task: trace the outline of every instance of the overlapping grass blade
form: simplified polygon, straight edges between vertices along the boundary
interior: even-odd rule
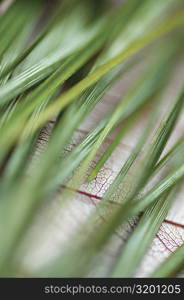
[[[162,23],[155,28],[148,34],[133,43],[125,50],[110,60],[106,63],[99,67],[93,72],[87,76],[73,87],[70,90],[60,97],[51,105],[45,110],[39,121],[37,126],[41,126],[53,116],[58,110],[62,110],[78,96],[85,90],[93,84],[95,83],[101,78],[109,71],[116,67],[116,66],[124,61],[128,58],[136,53],[146,46],[160,37],[181,26],[184,21],[184,13],[182,10],[173,16],[166,18]]]
[[[20,210],[21,217],[18,220],[17,215],[14,219],[14,223],[12,227],[10,221],[9,226],[9,235],[15,238],[10,241],[14,244],[21,235],[20,232],[24,227],[25,231],[29,218],[27,217],[28,211],[30,217],[35,206],[38,206],[40,199],[49,194],[53,189],[53,184],[48,183],[55,175],[56,170],[60,170],[61,163],[58,164],[58,160],[59,156],[64,149],[64,148],[71,137],[75,129],[89,113],[94,106],[101,98],[104,93],[119,76],[119,71],[117,70],[107,75],[101,82],[84,94],[80,100],[66,111],[65,115],[60,118],[56,124],[56,127],[52,135],[47,149],[41,158],[41,161],[29,180],[25,177],[25,173],[23,172],[19,182],[12,183],[12,189],[15,188],[15,192],[18,196],[14,202],[18,210]],[[6,194],[4,194],[4,198],[6,198],[5,207],[13,200],[11,194],[7,188]],[[72,118],[73,119],[66,131],[62,130],[67,120]],[[63,170],[64,179],[67,175],[66,169],[61,169],[59,179],[60,185],[62,181],[61,171]],[[24,209],[21,204],[25,197],[25,192],[26,194],[27,204]],[[5,252],[5,256],[8,255],[8,250],[9,248],[4,240]],[[11,170],[10,175],[12,172],[12,167],[11,160],[8,170]],[[36,193],[29,193],[33,188]],[[54,180],[54,188],[58,183]],[[7,175],[5,178],[5,185],[7,180]],[[78,109],[78,113],[76,113],[76,108]],[[9,219],[7,215],[5,219]],[[0,237],[4,239],[3,235]],[[22,147],[25,147],[24,143]],[[45,189],[47,194],[45,195]],[[3,190],[4,192],[4,185]]]
[[[84,14],[83,12],[85,7],[77,5],[76,9],[73,9],[68,17],[69,11],[66,15],[65,20],[61,19],[61,21],[53,27],[52,31],[46,36],[45,40],[41,41],[31,55],[37,57],[37,61],[28,66],[23,73],[17,75],[17,77],[9,81],[2,89],[1,87],[0,103],[2,105],[30,87],[45,78],[57,69],[58,69],[63,62],[63,60],[83,50],[85,44],[88,51],[92,48],[96,50],[91,51],[91,57],[102,46],[105,41],[112,40],[112,37],[108,33],[108,28],[116,28],[119,24],[121,29],[123,17],[132,12],[129,9],[129,4],[126,10],[121,9],[116,11],[113,17],[113,21],[108,17],[104,19],[98,24],[89,26],[85,26],[86,19],[85,17],[81,18]],[[44,58],[40,57],[40,53],[44,53]],[[76,22],[75,27],[70,25]],[[75,35],[75,39],[71,40],[73,35]],[[68,4],[69,8],[72,4]],[[57,35],[59,39],[55,39]],[[121,24],[120,21],[120,15],[121,17]],[[51,49],[48,48],[48,44]],[[54,50],[53,44],[55,46]]]

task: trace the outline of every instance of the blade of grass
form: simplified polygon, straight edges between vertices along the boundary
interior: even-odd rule
[[[162,263],[161,264],[151,275],[152,278],[158,278],[163,277],[165,278],[174,276],[184,268],[184,255],[183,257],[184,249],[184,245],[183,245],[179,247]]]
[[[175,188],[172,192],[168,191],[158,200],[145,211],[139,222],[137,227],[136,227],[125,245],[121,251],[120,255],[117,260],[115,267],[112,272],[112,277],[131,277],[134,275],[138,265],[139,265],[141,260],[144,256],[148,248],[153,240],[163,221],[166,217],[174,197],[176,196]]]
[[[8,14],[7,19],[7,24],[3,22],[4,26],[1,26],[0,33],[1,37],[0,52],[0,56],[2,59],[2,56],[5,52],[11,45],[14,40],[15,40],[17,36],[22,30],[26,24],[27,22],[31,21],[31,20],[35,14],[38,10],[40,5],[39,1],[32,1],[35,2],[30,5],[30,4],[23,1],[16,1],[12,7],[9,9],[13,11],[10,14],[8,9],[7,14]],[[23,13],[18,17],[20,18],[16,18],[17,14],[21,11],[23,11]],[[13,21],[16,19],[16,22]],[[10,24],[14,24],[13,26]]]
[[[114,12],[113,21],[108,17],[100,22],[100,24],[86,28],[86,26],[81,30],[82,26],[80,25],[84,23],[83,18],[79,18],[79,14],[81,17],[82,9],[84,7],[80,7],[70,13],[70,17],[65,17],[66,20],[62,21],[59,29],[59,33],[64,30],[62,38],[65,45],[64,49],[59,49],[53,52],[50,56],[46,55],[46,57],[38,63],[35,63],[29,67],[15,78],[11,81],[6,84],[1,90],[0,102],[2,105],[30,87],[45,78],[60,66],[63,60],[67,58],[68,55],[75,55],[76,51],[79,51],[83,49],[85,44],[88,51],[96,45],[100,45],[96,48],[96,52],[104,44],[105,40],[113,40],[113,37],[109,36],[108,28],[112,29],[119,24],[122,26],[122,21],[129,11],[129,4],[125,11],[121,9]],[[47,49],[48,47],[48,41],[46,41],[46,44],[40,45],[35,55],[38,56],[42,49]],[[55,33],[55,31],[51,32],[50,37],[52,41],[56,34],[58,35],[58,29]],[[75,33],[75,39],[69,43],[69,37],[72,38]],[[75,32],[73,26],[70,25],[76,22],[76,26]],[[121,22],[120,24],[119,16],[121,16]],[[49,45],[53,46],[50,41]],[[95,54],[94,50],[91,55]],[[133,2],[136,0],[132,0]]]

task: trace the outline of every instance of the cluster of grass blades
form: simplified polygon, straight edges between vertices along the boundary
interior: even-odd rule
[[[40,0],[27,1],[17,0],[13,1],[0,1],[0,174],[0,276],[14,277],[27,276],[56,277],[85,277],[93,273],[101,276],[96,270],[98,266],[104,264],[101,254],[111,244],[117,231],[125,227],[128,221],[135,217],[138,221],[125,243],[122,243],[116,256],[111,262],[105,277],[133,277],[144,258],[181,188],[184,175],[184,137],[180,136],[167,148],[182,115],[184,100],[184,77],[176,87],[174,96],[170,97],[166,92],[169,86],[174,84],[174,76],[183,58],[182,54],[184,45],[184,9],[183,0],[156,1],[152,0],[129,0],[116,2],[108,0],[100,1],[80,0],[56,0],[51,2]],[[61,218],[70,211],[81,185],[87,187],[93,183],[108,162],[136,127],[140,120],[144,120],[144,126],[136,137],[128,157],[123,162],[119,157],[117,174],[110,182],[100,200],[89,213],[87,218],[80,222],[62,245],[51,258],[34,268],[24,263],[27,248],[31,247],[31,239],[26,239],[44,207],[57,203],[57,208],[61,213]],[[126,82],[127,76],[131,76],[129,82],[124,90],[100,116],[100,121],[95,123],[77,142],[75,146],[71,146],[76,135],[76,130],[88,122],[101,105],[105,105],[105,98],[117,84]],[[155,277],[177,276],[184,267],[183,245],[174,252],[148,276]],[[39,152],[39,156],[35,158],[42,132],[50,125],[50,130],[47,141]],[[110,135],[112,140],[103,150]],[[60,229],[67,236],[66,226]],[[50,222],[57,216],[52,216],[46,222]]]

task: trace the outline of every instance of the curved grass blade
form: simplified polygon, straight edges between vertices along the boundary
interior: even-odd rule
[[[131,277],[134,275],[138,265],[139,265],[147,250],[153,240],[163,221],[167,215],[170,207],[173,200],[176,195],[176,190],[172,191],[168,191],[158,200],[150,207],[145,211],[138,224],[131,235],[127,242],[121,251],[120,256],[118,257],[116,265],[112,272],[112,277]]]
[[[177,250],[172,253],[150,276],[150,277],[155,278],[163,277],[165,278],[174,276],[184,268],[184,245],[178,247]]]

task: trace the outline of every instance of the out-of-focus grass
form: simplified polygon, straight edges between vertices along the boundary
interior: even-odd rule
[[[58,257],[33,275],[46,276],[87,276],[92,268],[99,264],[98,256],[112,238],[115,231],[131,217],[144,213],[138,225],[115,261],[109,276],[133,276],[144,255],[160,226],[176,194],[177,187],[184,176],[182,150],[183,137],[178,141],[168,153],[159,161],[169,139],[172,135],[183,109],[183,93],[180,89],[174,107],[170,102],[169,113],[165,112],[162,123],[159,119],[162,105],[161,96],[167,85],[183,49],[184,6],[181,0],[158,1],[152,0],[136,0],[122,1],[114,7],[110,1],[95,1],[73,0],[56,1],[48,15],[48,6],[45,1],[30,1],[16,0],[5,9],[4,3],[0,7],[0,62],[0,137],[1,141],[0,154],[1,177],[0,188],[0,276],[19,276],[30,271],[16,266],[16,261],[21,255],[20,247],[43,202],[58,197],[60,202],[60,210],[65,209],[65,204],[71,203],[77,189],[85,182],[93,180],[126,135],[136,123],[139,117],[149,104],[151,110],[144,129],[131,153],[117,175],[109,187],[100,203],[74,235]],[[70,153],[61,156],[64,150],[71,142],[75,131],[103,99],[112,86],[139,64],[144,65],[137,79],[133,80],[129,89],[113,107]],[[40,132],[49,120],[54,120],[51,135],[35,167],[31,168],[32,158]],[[177,250],[179,254],[173,255],[158,270],[155,274],[160,276],[174,274],[182,269],[184,261],[181,257],[181,250]],[[91,164],[105,140],[117,126],[121,128],[94,168],[90,169]],[[144,190],[159,171],[166,168],[161,181],[146,192]],[[146,238],[137,256],[131,244],[139,246],[145,233]],[[69,185],[70,189],[57,194],[60,185]],[[109,206],[109,200],[117,202],[118,206]],[[100,215],[105,216],[105,221],[96,222]]]

